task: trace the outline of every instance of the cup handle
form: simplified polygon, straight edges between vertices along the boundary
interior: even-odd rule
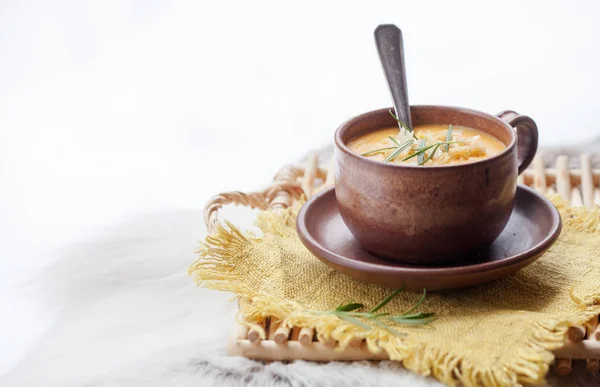
[[[519,165],[518,170],[519,175],[530,165],[536,153],[538,145],[538,133],[537,126],[533,119],[527,116],[519,114],[513,111],[508,110],[497,114],[497,117],[508,124],[512,127],[516,128],[517,136],[517,157]]]

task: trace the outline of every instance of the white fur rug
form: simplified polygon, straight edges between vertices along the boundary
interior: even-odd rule
[[[266,364],[238,357],[227,357],[226,344],[235,313],[234,303],[228,301],[231,295],[195,287],[191,278],[186,275],[187,266],[192,262],[197,243],[205,234],[201,211],[192,210],[141,217],[137,221],[116,227],[104,235],[76,246],[56,264],[42,272],[32,291],[51,308],[58,309],[54,325],[38,341],[33,348],[0,382],[0,386],[97,387],[120,386],[319,386],[433,386],[439,383],[409,373],[389,362],[376,365],[365,362],[317,364],[299,361],[287,364],[277,362]]]

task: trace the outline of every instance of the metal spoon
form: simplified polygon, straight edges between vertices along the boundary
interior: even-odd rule
[[[402,33],[400,29],[394,25],[390,24],[386,24],[377,26],[374,32],[376,45],[392,98],[396,116],[405,124],[412,129],[412,125],[408,98],[404,59]]]

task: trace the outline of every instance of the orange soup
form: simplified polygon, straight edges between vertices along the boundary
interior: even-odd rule
[[[421,165],[447,165],[471,162],[491,157],[502,152],[506,147],[502,142],[490,134],[469,127],[442,125],[416,125],[412,133],[404,129],[399,130],[397,127],[375,131],[351,140],[347,145],[350,150],[370,159],[398,164]]]

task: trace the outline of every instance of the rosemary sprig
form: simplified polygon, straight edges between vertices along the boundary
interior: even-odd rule
[[[434,153],[440,146],[445,145],[460,143],[460,141],[451,141],[449,142],[438,142],[432,145],[427,146],[423,148],[417,148],[414,153],[413,153],[409,155],[400,161],[405,161],[410,159],[414,157],[416,157],[430,149],[435,148],[435,150],[429,155],[427,159],[423,159],[423,162],[418,165],[422,165],[432,158]]]
[[[420,165],[422,165],[426,163],[426,162],[432,158],[435,153],[439,148],[442,144],[440,143],[438,143],[433,149],[429,155],[428,155],[426,159],[421,162]],[[447,143],[445,146],[449,146]]]
[[[395,115],[391,109],[388,109],[389,113],[398,123],[401,127],[412,133],[414,138],[417,139],[414,134],[413,130],[410,128]]]
[[[417,147],[415,149],[414,153],[410,154],[402,159],[401,161],[406,161],[412,159],[413,157],[417,157],[417,165],[423,165],[433,158],[440,146],[443,152],[448,152],[451,144],[461,143],[461,141],[452,141],[452,125],[449,125],[446,137],[446,141],[439,141],[434,144],[427,146],[424,138],[419,140],[417,138],[411,130],[414,138],[402,143],[392,136],[387,136],[396,146],[380,148],[360,154],[363,156],[367,156],[386,151],[393,150],[384,160],[384,162],[392,162],[397,156],[414,143],[414,141],[418,140]],[[402,126],[409,130],[393,113],[390,109],[389,111],[390,115],[396,119]],[[425,153],[430,149],[431,153]]]
[[[388,138],[397,146],[381,148],[366,152],[361,154],[361,156],[367,156],[388,150],[394,150],[383,162],[388,162],[392,160],[400,154],[400,153],[413,144],[414,140],[412,139],[402,144],[397,141],[394,137],[388,135]]]
[[[412,138],[403,144],[399,144],[397,149],[388,156],[384,161],[385,162],[389,162],[391,161],[400,154],[400,153],[413,144],[414,141]],[[398,142],[394,140],[396,143]]]
[[[376,306],[370,311],[370,313],[374,313],[376,312],[383,307],[399,294],[404,291],[405,287],[405,283],[403,286],[395,291],[389,296],[383,300]],[[411,313],[414,309],[414,308],[410,310]],[[420,304],[417,304],[417,308],[418,306]]]
[[[393,146],[395,147],[389,147],[381,148],[363,153],[362,156],[366,156],[374,154],[388,150],[397,149],[397,147]]]
[[[350,304],[341,305],[336,308],[335,311],[340,312],[349,312],[358,309],[362,308],[364,305],[365,304],[357,303],[348,303]]]
[[[446,142],[448,142],[452,141],[452,124],[450,124],[448,128],[447,134],[446,137]],[[444,148],[443,147],[443,151],[448,152],[449,150],[449,144],[446,144]]]
[[[371,328],[370,326],[364,323],[360,320],[356,318],[340,313],[335,314],[341,319],[361,327],[366,330],[370,330]]]
[[[399,332],[388,324],[417,325],[425,325],[430,323],[436,319],[435,313],[431,312],[423,313],[412,313],[419,308],[426,298],[426,288],[423,293],[418,302],[405,312],[400,314],[382,313],[376,313],[382,308],[404,291],[405,287],[403,286],[384,299],[368,312],[358,312],[357,310],[363,308],[365,304],[353,302],[339,305],[334,311],[307,311],[316,314],[332,314],[345,321],[349,322],[366,330],[370,330],[372,326],[368,324],[376,325],[398,336],[403,336],[407,333]]]
[[[424,163],[423,159],[424,161],[425,152],[419,152],[419,150],[425,148],[426,146],[426,139],[422,138],[424,139],[420,139],[417,147],[416,150],[418,152],[417,157],[417,161],[419,165],[422,165]]]
[[[388,136],[389,139],[397,146],[401,146],[401,144],[392,136]]]
[[[424,291],[421,297],[417,303],[410,309],[403,314],[405,316],[406,316],[413,312],[422,304],[426,297],[426,289],[424,289]]]

